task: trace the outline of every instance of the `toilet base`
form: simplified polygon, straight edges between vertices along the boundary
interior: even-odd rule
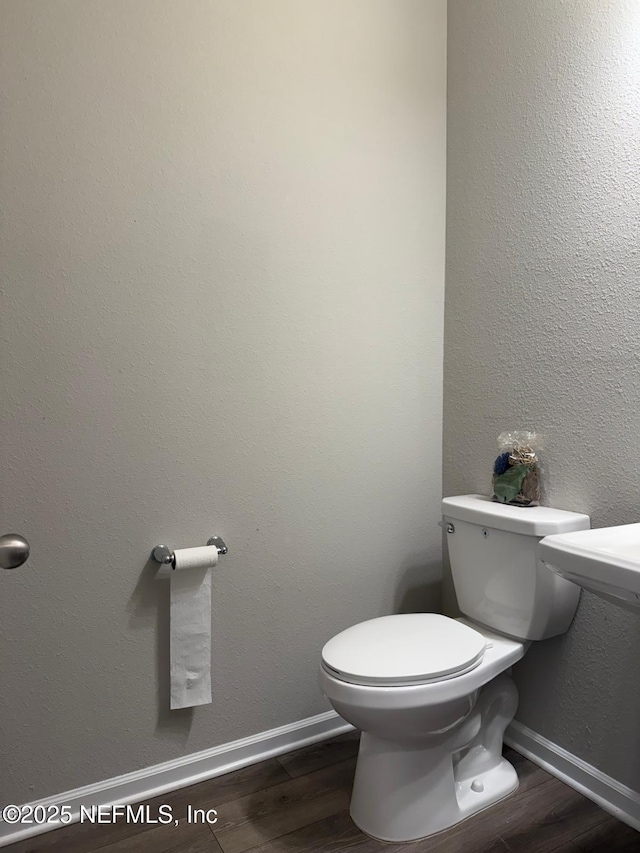
[[[517,705],[517,691],[510,677],[502,674],[483,688],[469,717],[452,731],[434,734],[422,740],[389,740],[362,732],[350,810],[354,823],[368,835],[386,842],[406,842],[427,837],[450,827],[503,799],[518,788],[518,779],[515,769],[502,756],[502,741],[505,728],[514,716]]]
[[[456,797],[463,820],[505,798],[518,789],[519,781],[516,771],[508,761],[503,758],[498,766],[476,776],[473,780],[469,779],[456,785]],[[480,784],[482,787],[482,791],[475,790]],[[471,787],[475,782],[475,788]]]

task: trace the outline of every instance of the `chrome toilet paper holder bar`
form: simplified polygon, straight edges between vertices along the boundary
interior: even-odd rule
[[[175,554],[165,545],[160,544],[154,547],[150,555],[154,561],[162,565],[171,565],[175,568]],[[227,555],[228,549],[221,537],[213,536],[206,543],[207,546],[214,546],[217,548],[219,555]]]

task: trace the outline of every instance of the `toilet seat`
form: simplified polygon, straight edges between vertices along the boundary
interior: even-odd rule
[[[488,642],[482,634],[470,627],[443,615],[430,613],[417,613],[386,616],[372,619],[346,629],[327,642],[322,651],[322,665],[330,675],[347,683],[369,686],[405,686],[425,684],[450,679],[470,671],[481,663]]]

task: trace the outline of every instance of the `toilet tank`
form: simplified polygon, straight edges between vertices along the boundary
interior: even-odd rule
[[[537,545],[541,538],[549,534],[589,529],[591,520],[587,515],[545,507],[519,507],[502,504],[480,495],[465,495],[442,499],[442,512],[448,547],[452,575],[460,610],[473,621],[504,634],[523,640],[541,640],[566,632],[574,616],[580,593],[580,587],[551,572],[538,558]]]

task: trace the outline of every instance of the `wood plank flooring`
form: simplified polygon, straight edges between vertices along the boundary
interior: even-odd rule
[[[358,830],[349,819],[348,807],[358,742],[357,733],[350,733],[148,801],[150,815],[155,815],[160,804],[169,804],[179,824],[154,826],[122,822],[101,825],[75,824],[4,848],[4,853],[143,853],[336,853],[557,853],[640,853],[640,834],[608,815],[597,806],[514,751],[505,747],[505,755],[515,766],[521,781],[518,791],[503,802],[430,839],[409,844],[388,844],[375,841]],[[188,822],[188,806],[218,810],[216,825]]]

